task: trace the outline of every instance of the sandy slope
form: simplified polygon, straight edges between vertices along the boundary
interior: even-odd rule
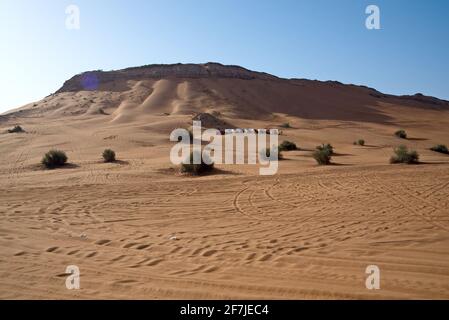
[[[0,122],[1,131],[18,122],[28,131],[23,134],[0,134],[0,298],[142,298],[147,299],[196,298],[267,298],[282,299],[323,298],[449,298],[449,157],[431,152],[428,148],[437,143],[449,143],[449,112],[435,107],[405,105],[393,99],[377,102],[369,109],[351,111],[345,107],[332,113],[334,120],[314,116],[320,111],[314,107],[290,110],[289,115],[277,110],[251,118],[257,109],[246,110],[232,101],[252,101],[252,93],[261,92],[258,82],[249,82],[245,94],[228,79],[161,81],[152,79],[127,82],[128,91],[66,92],[29,106],[20,114]],[[284,130],[282,139],[294,140],[303,150],[286,153],[277,176],[260,177],[256,166],[220,166],[217,174],[196,178],[178,175],[168,159],[171,143],[167,142],[169,132],[175,127],[188,127],[192,116],[179,111],[184,108],[204,111],[219,110],[227,122],[239,127],[270,127],[289,121],[293,128]],[[419,151],[423,164],[416,166],[388,165],[392,147],[404,142]],[[65,150],[72,165],[53,171],[42,170],[37,166],[43,153],[53,147]],[[336,147],[335,166],[316,167],[310,149],[323,142],[330,142]],[[71,292],[65,288],[65,267],[74,264],[81,268],[81,290]],[[381,290],[371,291],[365,288],[365,267],[374,264],[381,268]],[[105,147],[114,148],[122,162],[107,165],[99,160]],[[398,128],[405,128],[412,139],[402,142],[391,134]],[[352,142],[360,137],[366,140],[366,147],[353,146]],[[353,102],[356,109],[360,101],[356,93]],[[265,101],[265,112],[271,102]],[[207,110],[210,101],[216,103]]]

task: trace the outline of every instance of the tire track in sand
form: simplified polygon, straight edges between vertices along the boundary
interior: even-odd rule
[[[414,208],[413,204],[410,204],[410,199],[405,200],[400,196],[396,195],[394,191],[385,186],[382,185],[373,174],[371,174],[372,178],[370,180],[365,174],[361,173],[361,177],[367,183],[372,186],[375,191],[385,194],[389,197],[393,198],[397,202],[403,205],[405,209],[409,210],[411,212],[416,216],[422,220],[435,227],[444,231],[449,232],[449,228],[442,224],[434,221],[428,216],[419,211]],[[409,198],[416,198],[408,192],[405,193],[409,196]]]

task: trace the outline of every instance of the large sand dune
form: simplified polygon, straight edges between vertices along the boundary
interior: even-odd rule
[[[276,299],[333,298],[449,298],[449,156],[431,152],[428,148],[438,143],[449,144],[449,108],[447,102],[422,95],[399,97],[381,94],[373,89],[330,82],[282,79],[236,67],[208,64],[198,65],[151,66],[110,72],[94,72],[99,85],[95,90],[85,90],[80,84],[81,74],[70,80],[55,94],[0,117],[0,215],[0,298],[142,298],[146,299],[199,298],[271,298]],[[285,153],[277,176],[258,176],[258,167],[249,165],[220,165],[218,173],[202,177],[180,176],[169,160],[170,143],[167,137],[173,128],[190,126],[194,115],[206,112],[236,127],[276,127],[287,121],[293,128],[284,130],[281,139],[295,141],[302,150]],[[422,164],[413,166],[387,164],[393,147],[404,143],[420,153]],[[43,170],[39,167],[41,156],[51,148],[66,150],[70,165],[63,169]],[[331,142],[337,151],[333,166],[318,167],[311,156],[314,146]],[[381,269],[381,290],[366,290],[365,267],[375,264]],[[70,291],[65,286],[67,265],[78,265],[81,271],[81,289]],[[109,164],[101,162],[101,151],[110,147],[116,151],[120,162]],[[20,124],[27,133],[13,134],[2,133],[15,124]],[[411,139],[401,141],[392,134],[398,129],[405,129]],[[366,140],[365,147],[355,146],[351,143],[360,137]]]

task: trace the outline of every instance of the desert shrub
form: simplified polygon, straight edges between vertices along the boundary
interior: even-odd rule
[[[332,145],[330,144],[322,144],[321,146],[317,146],[316,149],[319,151],[323,151],[327,152],[330,156],[333,155],[334,155],[334,150]]]
[[[25,132],[21,126],[19,125],[14,126],[12,129],[8,129],[8,133],[20,133]]]
[[[399,163],[414,164],[418,163],[419,159],[419,155],[416,151],[412,150],[410,150],[404,145],[400,145],[394,149],[394,154],[390,159],[390,163],[394,164]]]
[[[356,141],[355,140],[354,145],[364,146],[365,145],[365,141],[364,139],[360,139]]]
[[[313,154],[313,157],[319,165],[328,165],[331,163],[332,153],[329,148],[321,148],[317,147]]]
[[[57,150],[53,149],[46,153],[42,159],[41,162],[44,166],[51,169],[52,168],[60,167],[65,165],[68,159],[64,151]]]
[[[430,150],[441,153],[445,154],[449,154],[449,151],[446,145],[444,145],[440,144],[435,146],[431,148],[430,149]]]
[[[405,130],[401,130],[403,129],[399,130],[395,132],[395,136],[396,136],[402,139],[407,139],[407,132],[406,134]]]
[[[291,127],[290,123],[284,123],[280,125],[280,127],[285,128],[291,128]]]
[[[116,155],[114,151],[110,149],[105,149],[103,152],[102,156],[104,160],[104,162],[112,162],[116,161]]]
[[[181,166],[181,172],[185,173],[189,173],[195,175],[199,175],[212,171],[214,167],[214,163],[212,161],[209,165],[205,162],[211,162],[206,159],[204,154],[201,158],[201,163],[199,164],[194,164],[193,162],[194,156],[194,152],[191,152],[189,156],[188,161],[184,161],[187,163],[182,163]]]
[[[295,143],[288,141],[283,141],[279,146],[279,150],[282,151],[286,151],[297,150],[297,147]]]

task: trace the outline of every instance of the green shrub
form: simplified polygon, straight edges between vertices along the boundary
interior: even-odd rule
[[[321,146],[317,146],[316,149],[313,154],[313,158],[316,160],[319,165],[329,165],[331,162],[332,155],[334,154],[334,150],[332,145],[330,144],[322,144]]]
[[[365,145],[365,140],[361,139],[360,139],[356,141],[355,140],[354,145],[358,145],[363,146]]]
[[[288,123],[284,123],[280,125],[280,127],[285,128],[291,128],[291,125]]]
[[[411,150],[411,152],[405,145],[401,145],[394,149],[394,153],[395,153],[390,159],[390,163],[394,164],[401,163],[411,164],[415,164],[419,162],[419,154],[415,151]]]
[[[331,162],[331,154],[329,151],[329,149],[324,149],[326,148],[318,149],[318,147],[315,151],[314,150],[313,157],[319,165],[329,165]]]
[[[25,132],[21,126],[19,125],[14,126],[12,129],[8,129],[8,133],[20,133]]]
[[[212,171],[214,167],[214,163],[210,161],[209,161],[207,161],[211,159],[206,159],[200,155],[201,159],[201,163],[199,164],[194,164],[193,162],[194,156],[194,152],[191,152],[189,157],[188,160],[181,164],[181,172],[185,173],[189,173],[195,175],[199,175]],[[210,162],[210,164],[205,163]]]
[[[56,150],[53,149],[46,153],[41,161],[42,164],[46,167],[51,169],[52,168],[60,167],[65,165],[68,159],[64,151]]]
[[[288,151],[297,150],[297,147],[295,143],[288,141],[283,141],[279,146],[279,150],[282,151]]]
[[[430,150],[441,153],[445,154],[449,154],[449,151],[446,145],[444,145],[440,144],[435,146],[431,148],[430,149]]]
[[[330,156],[331,155],[334,155],[334,150],[332,145],[330,144],[322,144],[321,146],[317,146],[316,149],[320,151],[322,150],[328,152]]]
[[[116,161],[116,155],[114,151],[110,149],[105,149],[103,152],[102,157],[103,155],[104,162],[112,162]]]
[[[396,136],[402,139],[407,139],[407,132],[406,134],[405,130],[401,130],[403,129],[399,130],[395,132],[395,136]]]

